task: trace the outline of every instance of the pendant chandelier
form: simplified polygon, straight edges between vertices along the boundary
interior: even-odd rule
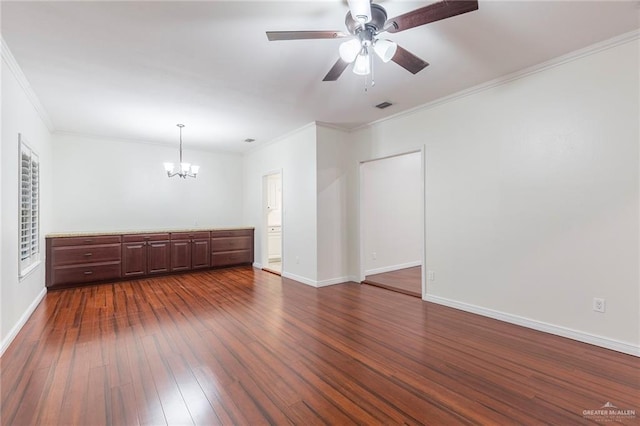
[[[186,179],[187,177],[191,177],[196,178],[197,174],[199,170],[199,166],[188,163],[183,161],[182,148],[182,128],[186,126],[183,124],[177,124],[180,130],[180,146],[179,150],[180,160],[178,171],[174,171],[175,169],[174,163],[166,162],[164,164],[165,171],[167,172],[168,177],[178,176],[181,178]]]

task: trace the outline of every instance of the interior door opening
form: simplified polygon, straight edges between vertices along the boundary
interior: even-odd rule
[[[282,252],[282,173],[279,171],[268,174],[263,177],[264,205],[264,210],[265,214],[263,239],[266,243],[263,250],[263,257],[262,262],[264,270],[278,274],[282,273],[283,258]]]

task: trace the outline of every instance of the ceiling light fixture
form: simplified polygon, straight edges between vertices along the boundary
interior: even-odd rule
[[[384,63],[388,63],[394,56],[397,50],[397,45],[395,42],[385,39],[375,39],[374,44],[373,42],[374,50],[376,53]]]
[[[357,75],[365,76],[371,73],[371,68],[370,57],[366,48],[363,48],[362,53],[358,54],[355,60],[353,68],[353,72]]]
[[[180,130],[180,149],[179,147],[180,159],[179,167],[178,171],[173,172],[175,168],[174,163],[169,162],[165,162],[164,165],[165,170],[167,173],[168,177],[178,176],[181,178],[186,179],[186,177],[191,177],[196,178],[197,174],[199,170],[199,166],[195,165],[191,165],[190,163],[183,162],[182,149],[182,128],[186,126],[182,124],[177,124]]]
[[[363,25],[371,21],[371,7],[370,0],[347,0],[348,4],[352,17]]]
[[[360,30],[356,30],[357,37],[344,42],[339,47],[339,53],[342,60],[348,63],[354,63],[353,72],[358,75],[368,75],[372,73],[373,58],[370,53],[372,51],[385,63],[389,62],[394,56],[397,50],[397,44],[391,40],[375,38],[373,27]]]

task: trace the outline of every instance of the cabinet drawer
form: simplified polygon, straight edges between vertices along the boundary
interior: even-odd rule
[[[221,266],[225,266],[249,263],[253,262],[253,253],[249,250],[238,250],[236,251],[230,251],[226,252],[212,253],[211,260],[211,267]]]
[[[156,241],[170,240],[170,233],[151,233],[149,234],[131,234],[123,235],[123,242],[135,242]]]
[[[244,229],[240,230],[225,230],[211,231],[211,238],[225,237],[244,236],[253,236],[253,229]]]
[[[252,242],[252,238],[248,236],[244,236],[242,237],[232,237],[216,238],[211,240],[211,248],[212,252],[219,252],[224,251],[237,250],[250,249]]]
[[[171,233],[171,240],[182,240],[203,239],[207,239],[210,237],[210,233],[207,231],[198,231],[194,232],[185,232]]]
[[[119,278],[121,269],[120,262],[108,262],[104,263],[96,263],[77,266],[64,266],[54,268],[51,286],[71,284],[85,283]]]
[[[120,235],[113,235],[111,236],[96,236],[74,237],[60,237],[51,239],[51,247],[74,246],[82,245],[105,244],[120,243],[121,239]]]
[[[72,246],[54,247],[52,251],[52,264],[54,267],[72,264],[79,264],[103,262],[114,261],[120,261],[121,257],[121,243],[116,244],[100,245]]]

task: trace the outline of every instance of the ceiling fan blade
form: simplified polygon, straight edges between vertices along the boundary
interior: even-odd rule
[[[384,27],[388,32],[395,33],[433,22],[462,14],[473,11],[478,9],[478,0],[444,0],[437,3],[432,4],[398,16],[387,20]]]
[[[345,70],[349,64],[345,61],[340,58],[339,57],[337,61],[333,66],[324,78],[323,81],[336,81]]]
[[[395,54],[391,60],[413,74],[416,74],[429,65],[426,61],[423,60],[399,46],[398,46]]]
[[[267,31],[266,34],[270,42],[271,41],[290,40],[313,39],[329,39],[349,37],[351,35],[340,31]]]

